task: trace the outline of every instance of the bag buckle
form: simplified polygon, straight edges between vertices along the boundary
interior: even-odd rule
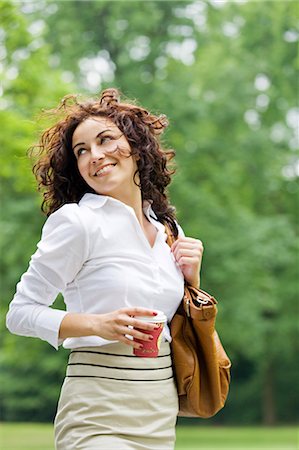
[[[191,317],[190,310],[190,300],[188,299],[187,298],[185,303],[186,307],[186,313],[187,317]]]
[[[209,303],[209,299],[202,299],[201,297],[197,296],[198,297],[194,300],[197,302],[203,305],[207,305]]]

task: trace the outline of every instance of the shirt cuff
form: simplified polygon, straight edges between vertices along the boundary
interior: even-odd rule
[[[47,307],[38,314],[38,319],[36,323],[36,333],[41,339],[46,341],[50,344],[57,350],[60,344],[61,345],[64,339],[59,339],[59,332],[61,323],[63,319],[67,313],[67,311],[64,311]]]

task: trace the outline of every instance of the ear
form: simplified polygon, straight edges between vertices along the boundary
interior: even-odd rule
[[[131,155],[136,162],[140,160],[141,158],[138,154],[136,155],[132,155],[131,153]]]

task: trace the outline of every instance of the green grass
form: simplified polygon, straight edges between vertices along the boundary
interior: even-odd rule
[[[2,423],[0,426],[0,450],[54,450],[53,439],[53,426],[46,424],[18,423]]]
[[[298,439],[298,430],[294,427],[279,427],[275,428],[253,427],[182,427],[177,430],[176,450],[299,450]]]
[[[268,428],[258,427],[227,427],[181,426],[177,428],[177,439],[176,450],[285,450],[298,450],[298,429],[295,427]],[[22,424],[2,423],[0,426],[0,450],[54,450],[53,441],[53,426],[46,424]]]

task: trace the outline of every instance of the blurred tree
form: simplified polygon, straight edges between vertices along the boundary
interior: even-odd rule
[[[126,78],[125,94],[136,96],[135,89],[140,84],[146,84],[153,80],[157,67],[165,63],[164,59],[167,54],[167,48],[175,37],[175,42],[184,40],[186,35],[192,34],[192,28],[189,24],[190,20],[183,16],[176,14],[177,8],[186,6],[186,1],[118,1],[96,0],[94,1],[81,1],[55,2],[49,3],[48,15],[46,19],[46,36],[52,46],[55,64],[67,71],[71,71],[78,82],[86,88],[96,90],[100,82],[111,82],[114,78],[122,84]],[[40,20],[40,12],[36,11],[36,17]],[[131,92],[126,92],[129,85]]]
[[[58,398],[59,384],[63,377],[67,352],[57,352],[38,340],[17,337],[4,332],[5,327],[4,323],[8,302],[12,298],[17,280],[26,269],[30,256],[35,250],[44,218],[38,211],[40,201],[35,192],[35,184],[26,153],[26,149],[33,143],[40,125],[34,116],[44,107],[50,107],[72,88],[71,84],[64,83],[61,78],[61,71],[49,68],[49,50],[40,34],[32,28],[32,24],[20,10],[19,6],[9,1],[1,1],[0,6],[1,28],[0,27],[1,81],[5,95],[0,97],[0,120],[1,124],[0,147],[1,209],[0,226],[1,268],[1,331],[0,382],[1,400],[0,419],[11,420],[52,420]]]
[[[232,384],[232,400],[242,408],[245,402],[249,410],[243,417],[245,421],[258,420],[271,424],[291,411],[290,420],[294,417],[294,399],[298,398],[298,390],[286,397],[285,393],[290,382],[282,377],[288,367],[289,378],[294,380],[298,369],[297,359],[298,315],[297,297],[298,293],[298,231],[296,227],[298,192],[298,136],[298,114],[296,94],[296,62],[298,34],[294,31],[294,17],[298,16],[295,3],[272,3],[270,14],[267,3],[250,3],[240,6],[230,3],[219,12],[214,6],[206,7],[207,17],[206,31],[198,34],[194,65],[187,68],[170,66],[166,76],[168,84],[175,87],[176,96],[172,98],[171,114],[175,128],[173,144],[177,149],[180,171],[175,183],[173,195],[179,208],[179,216],[186,224],[187,234],[200,236],[206,247],[203,270],[203,285],[221,299],[219,328],[237,365],[239,359],[254,369],[245,383]],[[189,81],[187,92],[183,84],[184,79]],[[240,401],[235,397],[234,388],[238,390]],[[255,408],[256,399],[260,399],[260,408]],[[175,102],[185,108],[175,108]]]
[[[33,184],[24,152],[37,128],[31,118],[39,108],[50,106],[68,89],[95,93],[108,86],[117,86],[128,96],[137,98],[148,108],[169,115],[171,126],[163,141],[177,150],[178,171],[170,190],[181,223],[187,234],[202,239],[205,246],[202,279],[203,288],[212,292],[220,301],[219,329],[234,364],[231,394],[227,407],[212,422],[256,422],[295,421],[298,367],[297,280],[298,231],[296,227],[298,190],[298,139],[297,133],[298,107],[296,85],[298,32],[296,28],[298,13],[296,2],[265,2],[246,2],[240,3],[205,1],[141,2],[63,1],[20,2],[18,7],[6,2],[7,36],[11,34],[9,54],[13,55],[23,42],[28,46],[36,41],[34,53],[22,61],[22,76],[12,78],[16,72],[12,69],[6,92],[8,105],[0,111],[5,121],[4,148],[0,169],[6,195],[3,242],[5,255],[3,284],[5,298],[11,298],[16,280],[23,271],[38,238],[41,217],[36,215],[37,205],[31,194]],[[33,341],[4,334],[4,338],[5,396],[4,418],[20,417],[26,411],[37,412],[44,392],[36,392],[36,404],[28,406],[31,390],[16,381],[15,360],[10,354],[17,355],[17,346],[28,349]],[[51,367],[48,380],[50,387],[64,370],[58,366],[61,356],[50,349],[47,353]],[[33,342],[31,361],[36,361],[45,344]],[[38,363],[39,376],[44,377],[47,369],[44,361]],[[29,368],[18,359],[18,366],[23,374]],[[17,407],[16,399],[24,397],[24,402]],[[16,145],[16,128],[21,137]],[[10,32],[12,22],[19,24]]]

